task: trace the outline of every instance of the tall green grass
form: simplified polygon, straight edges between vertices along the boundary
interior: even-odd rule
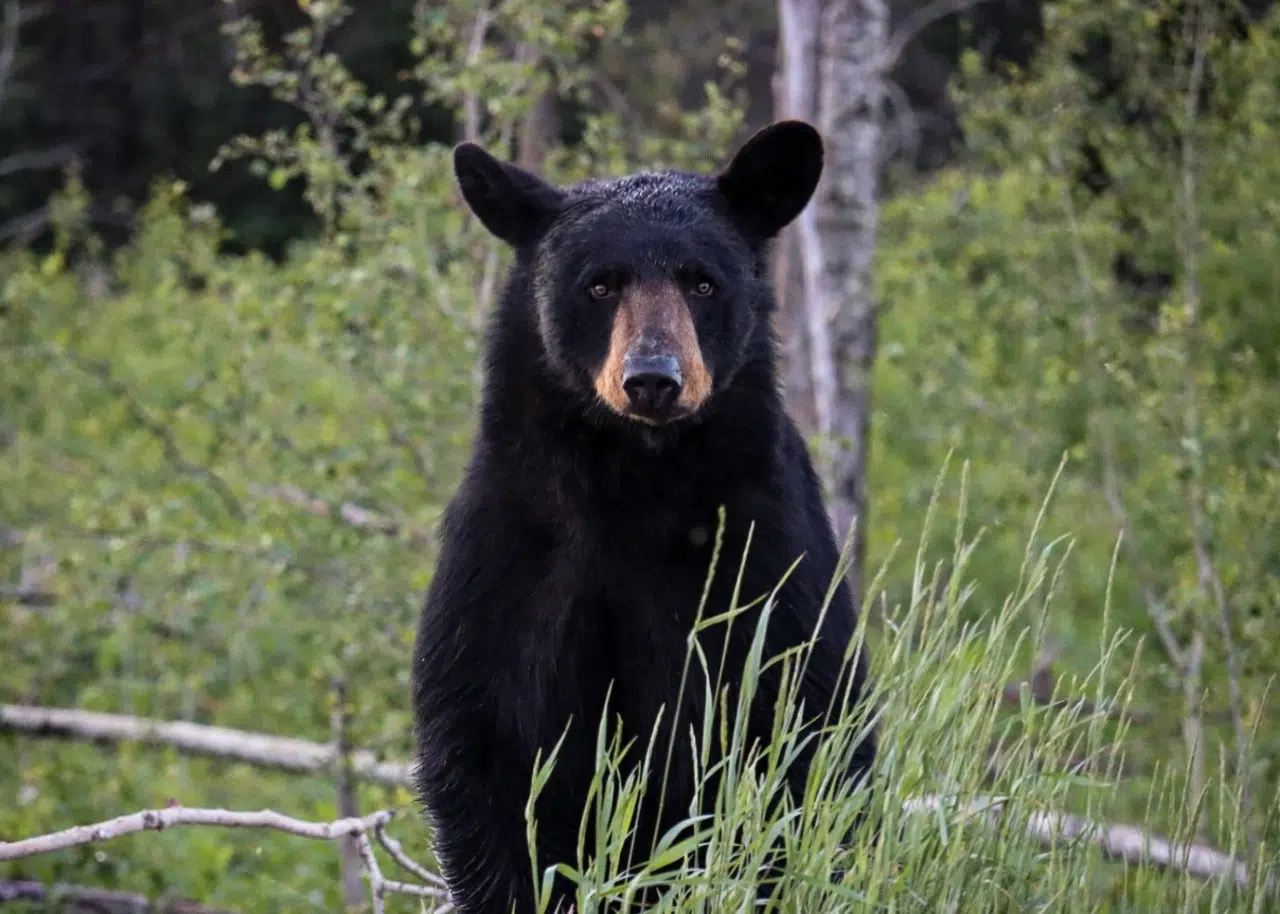
[[[1027,832],[1032,815],[1065,810],[1095,821],[1109,821],[1121,791],[1139,789],[1122,778],[1132,668],[1121,665],[1120,644],[1140,634],[1116,630],[1107,606],[1097,638],[1097,662],[1087,674],[1059,680],[1053,703],[1034,704],[1024,689],[1021,706],[1010,710],[1001,700],[1005,684],[1019,680],[1027,656],[1040,648],[1056,581],[1071,554],[1068,541],[1039,542],[1043,506],[1027,542],[1017,590],[997,605],[976,605],[978,591],[965,573],[982,537],[965,531],[963,487],[951,558],[929,565],[922,547],[915,555],[909,601],[890,606],[880,589],[888,563],[868,588],[880,624],[870,629],[865,611],[849,654],[869,645],[872,677],[865,701],[836,708],[799,803],[782,803],[784,763],[802,747],[801,719],[827,709],[798,708],[791,695],[777,704],[772,744],[746,746],[745,713],[765,664],[782,663],[785,682],[794,684],[808,649],[777,658],[763,656],[762,632],[774,602],[766,600],[739,694],[721,692],[706,671],[719,668],[691,636],[685,674],[704,684],[707,712],[690,733],[698,759],[696,806],[709,798],[714,816],[691,817],[653,843],[649,859],[633,860],[626,854],[638,804],[648,790],[661,790],[668,745],[624,746],[602,725],[578,858],[553,868],[577,884],[577,914],[640,910],[644,889],[662,888],[655,911],[685,914],[755,910],[758,885],[780,845],[786,852],[772,910],[790,914],[847,911],[923,912],[1270,911],[1278,902],[1255,877],[1246,886],[1108,859],[1095,843],[1081,839],[1045,843]],[[1238,809],[1238,784],[1212,781],[1217,819],[1207,822],[1204,796],[1188,796],[1183,766],[1171,765],[1146,777],[1148,814],[1142,827],[1177,841],[1201,837],[1232,853],[1244,854],[1243,825],[1230,811]],[[835,775],[867,726],[878,728],[878,756],[870,784],[855,790]],[[1279,805],[1272,797],[1250,872],[1274,870]],[[711,626],[732,623],[745,607],[708,607],[705,594],[695,635]],[[555,751],[535,771],[529,810],[555,765]],[[534,870],[543,910],[553,874]],[[746,558],[721,555],[718,539],[712,574]],[[927,542],[940,491],[935,487],[923,542]],[[709,764],[712,745],[726,749],[718,765]],[[537,840],[537,821],[528,825],[531,843]]]

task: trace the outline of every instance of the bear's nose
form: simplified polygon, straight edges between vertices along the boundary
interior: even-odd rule
[[[652,416],[658,416],[668,413],[674,405],[682,388],[682,376],[678,359],[669,355],[635,356],[629,355],[624,359],[622,386],[636,412]]]

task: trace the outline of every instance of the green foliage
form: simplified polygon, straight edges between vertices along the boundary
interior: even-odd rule
[[[1205,691],[1206,762],[1243,773],[1264,798],[1276,789],[1276,712],[1263,704],[1280,641],[1275,524],[1280,515],[1280,388],[1277,377],[1280,222],[1270,201],[1280,165],[1275,149],[1280,21],[1276,13],[1252,27],[1244,41],[1227,40],[1224,7],[1068,2],[1050,6],[1049,39],[1028,73],[986,78],[974,67],[958,95],[967,114],[968,163],[886,207],[878,280],[886,311],[877,379],[877,437],[872,474],[875,549],[915,536],[928,471],[953,450],[974,464],[974,518],[986,529],[992,564],[974,568],[983,595],[1004,594],[1013,584],[1020,547],[1006,531],[1034,511],[1028,499],[1067,460],[1050,517],[1055,535],[1071,535],[1079,560],[1060,582],[1058,609],[1043,620],[1071,667],[1085,661],[1077,649],[1101,618],[1109,554],[1124,534],[1114,593],[1116,621],[1148,637],[1136,701],[1153,716],[1130,755],[1134,777],[1147,777],[1158,762],[1187,759],[1176,730],[1189,709],[1183,692],[1198,636],[1207,649],[1193,692]],[[1084,65],[1104,31],[1121,74],[1108,94]],[[1240,725],[1256,742],[1242,764],[1232,722],[1228,645],[1238,654]],[[1144,271],[1168,273],[1167,289],[1137,287],[1115,266],[1122,254]],[[1157,636],[1152,614],[1163,616],[1183,653],[1174,663]],[[1079,178],[1100,164],[1110,183],[1093,193]]]

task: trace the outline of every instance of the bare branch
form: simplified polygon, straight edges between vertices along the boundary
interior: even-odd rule
[[[147,810],[14,842],[0,842],[0,861],[17,859],[53,852],[151,830],[160,831],[176,827],[201,826],[271,829],[302,837],[324,840],[355,839],[370,887],[375,914],[384,914],[386,894],[399,894],[447,903],[450,899],[447,890],[432,886],[423,886],[389,880],[383,876],[368,835],[377,828],[384,828],[394,815],[390,810],[382,810],[359,818],[345,818],[325,823],[310,822],[286,816],[273,810],[239,811],[174,806],[169,808]]]
[[[2,105],[16,61],[19,39],[19,33],[22,26],[49,13],[52,5],[48,3],[31,4],[24,9],[19,0],[6,0],[4,7],[3,20],[0,24],[0,105]]]
[[[1246,865],[1231,856],[1201,844],[1179,844],[1148,833],[1134,826],[1097,823],[1078,816],[1054,811],[1040,811],[1029,814],[1026,824],[1027,835],[1044,844],[1054,845],[1064,842],[1083,842],[1098,846],[1106,857],[1139,865],[1178,870],[1204,880],[1232,878],[1238,886],[1245,887],[1249,882]],[[998,799],[978,798],[967,804],[962,811],[962,815],[982,817],[994,826],[1006,809],[1006,804]],[[907,812],[939,812],[950,808],[951,804],[936,795],[909,799],[903,806]]]
[[[1178,671],[1182,683],[1184,711],[1182,725],[1184,742],[1189,763],[1190,791],[1197,804],[1205,784],[1203,735],[1202,664],[1205,647],[1203,630],[1197,625],[1186,648],[1182,647],[1172,629],[1166,609],[1143,566],[1138,554],[1135,566],[1150,618],[1170,660]],[[1093,283],[1069,186],[1063,180],[1060,193],[1083,294],[1088,305],[1082,311],[1083,336],[1092,356],[1096,356],[1099,334],[1094,306]],[[1124,537],[1131,536],[1129,517],[1120,493],[1115,445],[1109,420],[1103,416],[1095,419],[1100,444],[1103,492]],[[1051,152],[1052,164],[1060,176],[1064,174],[1061,152],[1055,148]],[[1094,371],[1089,374],[1090,384],[1094,383]]]
[[[405,408],[405,401],[388,387],[383,377],[371,364],[372,360],[356,359],[337,366],[349,372],[375,389],[370,395],[371,406],[379,412],[391,443],[401,449],[411,462],[423,486],[429,490],[433,488],[433,476],[423,453],[411,437],[392,416],[396,407]],[[429,534],[422,532],[414,535],[423,539],[429,538]]]
[[[4,97],[16,57],[22,10],[19,0],[5,0],[3,28],[0,32],[0,104],[3,104]]]
[[[0,179],[23,171],[36,170],[46,170],[60,167],[75,159],[79,148],[71,143],[43,150],[18,153],[0,160]]]
[[[0,730],[106,740],[112,742],[132,741],[169,746],[185,751],[303,773],[315,773],[330,769],[334,748],[303,740],[192,724],[154,721],[138,718],[73,710],[0,705]],[[1133,825],[1093,823],[1069,814],[1050,811],[1035,814],[1028,823],[1028,831],[1046,844],[1065,839],[1082,839],[1099,845],[1109,857],[1134,863],[1181,870],[1206,880],[1233,873],[1239,884],[1246,884],[1245,864],[1204,844],[1178,845]],[[373,850],[369,835],[388,852],[395,862],[432,888],[409,886],[383,879],[384,893],[414,894],[424,898],[444,898],[444,880],[407,857],[398,842],[385,832],[393,814],[384,810],[364,817],[343,819],[346,829],[316,834],[314,830],[338,828],[338,823],[326,825],[305,824],[308,836],[335,838],[360,835],[367,846],[360,849],[362,859]],[[372,753],[352,752],[352,775],[363,780],[394,786],[411,786],[411,765],[392,762],[371,763]],[[906,799],[903,809],[909,812],[943,809],[946,803],[935,795]],[[969,813],[986,811],[993,816],[1002,811],[1002,800],[978,799],[969,804]],[[235,816],[279,816],[275,813],[227,813],[223,811],[187,810],[194,813]],[[270,820],[254,823],[236,821],[233,826],[276,827]],[[16,845],[0,844],[0,861]],[[51,838],[46,836],[16,843],[26,845]],[[228,824],[219,821],[175,824]],[[357,832],[350,831],[351,823],[362,823]],[[48,850],[86,842],[74,841]]]
[[[429,871],[406,855],[400,843],[386,832],[385,823],[374,827],[374,834],[377,841],[399,865],[424,882],[434,884],[442,888],[446,886],[445,880],[440,876]]]
[[[948,16],[961,13],[987,0],[932,0],[924,5],[913,10],[887,41],[879,63],[879,73],[886,74],[895,66],[908,45],[926,28],[935,22]]]
[[[339,757],[335,746],[289,737],[282,737],[186,722],[162,721],[124,715],[59,708],[45,708],[17,705],[0,705],[0,729],[31,734],[85,739],[110,743],[139,743],[147,745],[170,746],[187,753],[306,774],[328,774],[333,771]],[[370,751],[354,751],[350,757],[352,773],[362,780],[387,786],[411,787],[411,766],[404,763],[380,760]]]
[[[277,830],[302,837],[330,840],[371,830],[376,823],[389,821],[393,813],[383,810],[361,818],[340,819],[324,824],[295,819],[272,810],[239,812],[222,809],[191,808],[175,806],[162,809],[145,810],[88,825],[76,826],[61,831],[13,842],[0,842],[0,861],[17,859],[64,850],[81,845],[113,839],[150,830],[158,831],[185,826],[214,826],[234,828],[260,828]]]
[[[52,211],[47,205],[39,208],[29,213],[14,217],[0,224],[0,243],[6,242],[12,239],[18,239],[18,245],[24,244],[31,237],[44,230],[52,222]]]
[[[363,817],[341,819],[326,823],[307,822],[271,810],[251,811],[175,807],[138,812],[108,820],[14,842],[0,843],[0,861],[19,859],[147,831],[192,826],[269,829],[320,840],[336,840],[349,837],[356,839],[374,900],[374,912],[383,912],[385,894],[400,894],[447,903],[448,891],[436,885],[415,885],[384,878],[368,835],[382,831],[394,815],[385,809]],[[1036,840],[1050,846],[1065,842],[1082,842],[1097,845],[1107,857],[1141,865],[1178,870],[1205,880],[1231,878],[1240,888],[1249,886],[1247,865],[1205,845],[1175,843],[1127,825],[1106,825],[1057,811],[1039,811],[1027,816],[1026,833]],[[985,819],[995,825],[1008,804],[1001,800],[979,798],[966,805],[960,813]],[[944,812],[952,805],[937,795],[908,799],[903,806],[905,812]],[[431,875],[430,881],[436,883],[439,877]],[[415,863],[410,870],[422,870]]]
[[[532,171],[541,170],[553,139],[559,133],[558,98],[553,80],[535,94],[527,112],[519,118],[514,130],[518,165]],[[528,67],[533,77],[529,84],[536,85],[537,73],[547,70],[547,63],[535,45],[522,41],[517,45],[516,62]]]
[[[51,4],[45,3],[30,5],[24,9],[19,0],[5,0],[3,20],[0,24],[0,104],[2,104],[16,60],[18,45],[19,33],[22,26],[49,13],[51,9]]]
[[[444,904],[451,906],[451,897],[447,889],[430,886],[422,886],[386,879],[382,873],[366,830],[360,832],[356,839],[371,887],[375,914],[381,914],[384,910],[383,900],[386,894],[399,894],[440,901]]]
[[[183,899],[169,899],[154,901],[143,895],[127,892],[78,885],[58,884],[48,885],[38,881],[20,880],[16,881],[0,881],[0,905],[9,902],[26,902],[41,905],[56,905],[57,910],[66,914],[232,914],[226,910]]]
[[[12,242],[16,248],[30,243],[53,223],[53,214],[50,206],[46,205],[27,213],[14,217],[0,224],[0,243]],[[132,217],[98,206],[90,205],[82,214],[88,223],[127,228],[134,226]]]
[[[635,112],[625,95],[609,77],[605,72],[595,72],[590,76],[604,98],[605,102],[624,126],[629,126],[635,122],[636,118]]]
[[[899,84],[889,79],[884,79],[881,84],[890,110],[885,116],[886,128],[892,126],[893,144],[883,143],[877,157],[878,165],[883,165],[891,161],[897,155],[909,160],[914,158],[919,148],[920,130],[919,121],[912,107],[909,97]]]

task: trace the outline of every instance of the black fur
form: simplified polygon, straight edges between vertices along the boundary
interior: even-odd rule
[[[792,121],[756,135],[718,177],[664,172],[555,188],[469,144],[459,147],[454,160],[465,199],[488,229],[514,246],[517,258],[486,335],[486,375],[478,430],[466,474],[441,523],[441,555],[423,610],[412,674],[419,745],[417,784],[435,831],[436,848],[460,914],[532,912],[532,879],[524,817],[535,753],[548,754],[572,718],[554,773],[537,804],[538,868],[577,860],[577,838],[602,707],[612,680],[611,712],[642,754],[660,707],[674,711],[689,633],[706,578],[721,505],[727,513],[723,549],[706,614],[727,610],[750,524],[755,524],[740,600],[747,603],[770,591],[800,556],[770,624],[767,655],[809,639],[837,565],[838,551],[802,437],[784,412],[777,385],[765,243],[806,206],[821,173],[822,146],[813,128]],[[595,275],[617,271],[678,282],[691,271],[715,280],[715,295],[690,303],[700,347],[714,382],[710,398],[693,417],[658,426],[640,424],[600,404],[590,381],[608,347],[613,306],[585,294]],[[840,584],[800,689],[808,714],[822,713],[845,682],[841,672],[856,618],[849,590]],[[651,805],[641,811],[641,841],[689,816],[692,790],[688,721],[701,721],[704,685],[695,669],[682,701],[681,725],[660,823]],[[765,742],[771,730],[777,681],[765,675],[752,714],[751,735]],[[727,639],[727,677],[741,670],[756,616],[737,619]],[[860,746],[852,774],[861,776],[872,763],[874,739]],[[804,784],[804,761],[789,773],[796,790]],[[854,667],[853,695],[862,693],[864,666]],[[720,643],[704,639],[710,657],[719,658]]]

